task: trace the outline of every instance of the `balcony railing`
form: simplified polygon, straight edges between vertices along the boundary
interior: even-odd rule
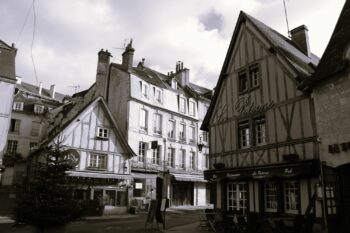
[[[162,160],[157,163],[155,163],[154,159],[150,158],[148,158],[143,161],[145,162],[140,162],[136,160],[131,160],[131,163],[132,169],[136,170],[141,169],[139,170],[156,171],[166,171],[179,173],[194,174],[200,174],[204,171],[199,170],[199,169],[188,166],[177,165],[171,166],[169,161],[166,161]]]

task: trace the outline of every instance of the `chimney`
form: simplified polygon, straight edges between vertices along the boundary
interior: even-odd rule
[[[55,97],[55,85],[54,84],[50,86],[50,97],[54,99]]]
[[[308,28],[304,25],[302,25],[290,31],[291,35],[291,39],[294,43],[298,45],[298,46],[301,50],[306,56],[310,57],[311,53],[310,49],[308,33]]]
[[[22,78],[18,76],[16,76],[16,84],[21,84],[22,80]]]
[[[110,59],[111,55],[108,51],[109,50],[104,51],[102,48],[98,53],[98,62],[97,66],[96,83],[96,95],[99,96],[106,98],[106,94],[107,78],[107,71],[110,63]]]
[[[132,46],[132,40],[130,40],[130,43],[126,46],[125,50],[122,55],[122,65],[126,71],[130,70],[131,67],[132,69],[133,63],[133,57],[135,49]]]
[[[189,69],[183,67],[183,62],[179,61],[176,64],[176,71],[175,76],[182,87],[184,87],[188,85],[189,83]]]
[[[40,82],[39,87],[39,89],[38,94],[41,95],[42,95],[42,86],[43,86],[42,82]]]

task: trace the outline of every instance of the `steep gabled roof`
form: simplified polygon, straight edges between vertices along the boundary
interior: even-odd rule
[[[0,40],[0,47],[4,49],[13,50],[15,50],[15,48],[5,43],[4,41]]]
[[[55,138],[67,127],[73,122],[76,121],[83,112],[91,106],[100,103],[105,111],[107,116],[111,123],[112,127],[117,139],[120,143],[129,157],[137,155],[134,152],[130,147],[126,141],[126,140],[119,129],[106,103],[103,98],[104,97],[99,96],[93,99],[94,95],[89,96],[84,96],[74,102],[69,103],[54,110],[55,112],[51,117],[54,122],[54,126],[48,133],[48,137],[40,145],[46,145],[50,143]],[[59,114],[63,114],[60,117]]]
[[[305,80],[301,87],[302,88],[309,86],[317,85],[321,81],[326,79],[338,73],[343,71],[349,64],[348,60],[345,59],[345,54],[350,45],[350,1],[348,0],[345,3],[334,30],[330,40],[323,55],[317,68],[314,75],[309,79]]]
[[[43,88],[42,87],[42,92],[40,96],[39,93],[39,87],[35,85],[33,85],[25,82],[17,83],[16,84],[16,88],[29,94],[31,94],[40,97],[46,98],[51,100],[55,100],[61,103],[66,95],[63,94],[58,92],[55,92],[55,98],[51,98],[50,94],[50,90]]]
[[[212,99],[210,106],[202,124],[201,129],[204,130],[208,130],[208,125],[216,102],[221,88],[223,84],[223,81],[226,75],[226,71],[230,62],[235,44],[238,38],[238,36],[241,26],[248,20],[253,26],[261,35],[264,38],[269,42],[270,49],[281,55],[281,57],[297,75],[300,81],[309,76],[313,73],[315,68],[318,63],[318,57],[312,53],[310,57],[306,56],[299,48],[298,46],[289,39],[279,33],[258,20],[242,11],[241,11],[236,24],[226,56],[224,61],[218,81],[216,86],[216,90]]]

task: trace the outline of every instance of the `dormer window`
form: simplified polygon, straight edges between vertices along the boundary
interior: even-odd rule
[[[102,127],[98,127],[97,132],[97,138],[104,139],[108,139],[109,135],[109,129]]]
[[[180,113],[186,113],[186,110],[185,105],[186,101],[185,98],[181,97],[179,99],[179,109]]]
[[[148,99],[148,86],[149,88],[148,84],[141,82],[141,89],[142,97]]]
[[[155,101],[159,103],[162,103],[162,91],[159,89],[155,89],[155,95],[154,93],[155,99]]]
[[[22,102],[14,102],[13,105],[13,110],[18,111],[23,111],[23,107],[24,103]]]
[[[171,85],[173,89],[177,89],[177,83],[176,79],[172,79],[172,84]]]
[[[42,105],[34,105],[34,113],[41,114],[44,112],[44,106]]]

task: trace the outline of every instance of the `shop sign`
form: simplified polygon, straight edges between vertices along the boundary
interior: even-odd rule
[[[262,179],[260,178],[265,178],[270,175],[270,172],[269,171],[265,171],[257,170],[259,171],[255,171],[251,174],[253,178]]]
[[[252,101],[251,100],[251,96],[247,96],[247,97],[242,96],[236,101],[234,106],[235,108],[236,113],[237,112],[239,116],[248,115],[254,114],[257,113],[265,112],[270,109],[274,106],[274,102],[272,101],[259,105]]]
[[[240,177],[240,173],[227,173],[226,176],[228,178],[236,178]]]
[[[329,153],[340,153],[342,151],[347,152],[349,150],[350,152],[350,142],[342,142],[344,143],[336,144],[328,145],[328,149]]]

